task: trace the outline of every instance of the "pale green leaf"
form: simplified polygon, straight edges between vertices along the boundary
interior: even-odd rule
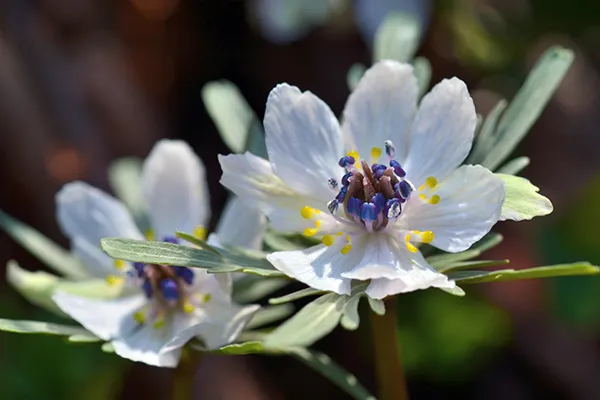
[[[354,63],[349,69],[347,75],[347,84],[350,90],[353,91],[362,77],[366,71],[366,67],[362,64],[358,63]]]
[[[386,309],[385,310],[385,305],[383,301],[378,299],[374,299],[370,297],[367,296],[368,302],[371,309],[375,314],[380,315],[385,315]]]
[[[15,333],[36,334],[65,335],[63,336],[87,335],[90,333],[83,328],[75,326],[71,326],[59,324],[36,321],[0,319],[0,331],[3,331]]]
[[[496,169],[510,154],[526,134],[537,119],[562,80],[572,63],[574,56],[571,50],[559,47],[552,47],[544,53],[530,73],[525,82],[503,114],[493,135],[497,138],[492,150],[486,155],[481,164],[491,170]]]
[[[448,277],[462,284],[469,284],[527,279],[556,277],[563,276],[588,275],[599,274],[600,268],[587,262],[577,262],[577,263],[538,267],[526,269],[518,270],[511,269],[495,271],[460,271],[448,273]]]
[[[294,305],[288,304],[275,305],[277,306],[264,307],[257,311],[252,318],[248,323],[244,329],[253,329],[264,326],[283,319],[289,317],[294,311]]]
[[[466,295],[464,294],[466,294],[463,289],[458,286],[456,286],[452,288],[439,288],[443,291],[447,293],[452,295],[461,297]]]
[[[69,336],[68,339],[69,342],[80,343],[92,343],[102,341],[102,339],[94,335],[90,332],[86,333],[88,334],[80,334]]]
[[[495,174],[499,177],[504,180],[506,195],[502,208],[500,219],[501,221],[508,220],[513,220],[518,221],[525,220],[529,220],[537,216],[542,216],[550,214],[553,210],[553,206],[549,199],[539,194],[539,188],[531,184],[527,179],[513,175],[501,174]]]
[[[463,270],[468,269],[489,267],[496,266],[505,265],[511,262],[509,261],[511,260],[506,259],[502,260],[489,260],[467,261],[463,261],[448,263],[441,267],[436,268],[438,271],[445,274],[452,271]]]
[[[132,214],[138,226],[143,231],[149,228],[149,222],[147,218],[147,212],[145,203],[142,192],[141,183],[143,160],[135,157],[126,157],[114,161],[109,165],[108,172],[108,176],[109,182],[116,196],[123,201]]]
[[[241,355],[261,353],[265,352],[264,347],[262,343],[258,341],[250,341],[248,342],[226,345],[215,351],[212,352],[219,353],[229,355]]]
[[[529,165],[530,161],[529,157],[519,157],[512,160],[497,170],[497,173],[499,173],[511,175],[515,175],[522,171],[526,167]]]
[[[0,210],[0,227],[18,243],[49,267],[69,278],[78,279],[89,277],[87,273],[81,266],[76,258],[68,251],[62,248],[38,231],[23,223],[17,220]]]
[[[387,14],[383,22],[378,29],[374,40],[373,59],[374,63],[378,61],[386,59],[407,62],[411,60],[416,52],[421,38],[421,27],[418,19],[409,14],[393,12]]]
[[[457,253],[446,253],[433,255],[426,258],[429,264],[437,269],[443,268],[447,265],[456,263],[462,261],[469,260],[477,257],[487,250],[495,246],[501,242],[503,238],[499,233],[490,232],[483,238],[480,241],[473,245],[471,249]]]
[[[340,323],[342,327],[348,330],[356,330],[360,323],[360,317],[358,311],[359,302],[363,295],[359,293],[351,297],[345,304],[343,310],[343,314],[341,318]]]
[[[310,296],[319,295],[327,292],[325,291],[312,288],[305,288],[300,290],[286,295],[281,297],[269,299],[269,304],[281,304],[294,301],[298,299]]]
[[[276,278],[266,279],[259,276],[250,275],[246,275],[234,281],[233,298],[235,302],[243,304],[257,301],[264,298],[288,285],[292,282],[290,279],[280,278]]]
[[[215,124],[224,142],[233,153],[240,153],[246,150],[249,142],[249,136],[252,130],[253,125],[260,125],[258,118],[241,93],[234,83],[224,80],[207,83],[202,89],[202,98],[207,111]]]
[[[465,163],[468,164],[480,164],[487,155],[492,149],[497,139],[495,135],[497,125],[501,115],[506,108],[508,104],[506,100],[502,99],[496,105],[489,113],[486,117],[481,126],[482,127],[475,132],[478,132],[475,138],[473,147]]]
[[[105,343],[103,343],[101,347],[102,351],[108,353],[114,353],[114,348],[112,344],[113,343],[107,342]]]

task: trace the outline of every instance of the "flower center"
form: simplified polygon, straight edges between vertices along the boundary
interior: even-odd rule
[[[419,200],[435,206],[440,202],[440,196],[435,194],[438,185],[436,179],[431,176],[417,190],[407,176],[406,172],[395,158],[395,148],[392,142],[388,140],[385,144],[385,151],[387,158],[387,165],[378,162],[382,154],[382,149],[374,146],[371,151],[371,164],[364,160],[357,162],[361,158],[356,151],[351,151],[339,160],[339,165],[346,170],[340,181],[333,178],[328,179],[329,186],[334,189],[339,187],[339,191],[336,197],[327,203],[327,209],[342,226],[350,224],[364,228],[369,233],[382,231],[399,219],[407,202],[415,191],[419,191]],[[405,245],[409,251],[416,252],[417,248],[412,242],[430,243],[434,237],[433,232],[427,230],[423,232],[414,230],[406,233],[404,238]],[[315,221],[315,228],[308,228],[303,232],[307,236],[313,236],[320,230],[322,223],[318,216],[319,210],[308,207],[304,207],[301,211],[302,217]],[[342,254],[346,254],[350,251],[353,233],[349,232],[345,237],[347,243],[341,250]],[[335,242],[335,237],[331,235],[325,235],[322,240],[325,245],[330,246]],[[345,234],[339,231],[335,236],[341,236]],[[339,214],[342,209],[344,214]]]

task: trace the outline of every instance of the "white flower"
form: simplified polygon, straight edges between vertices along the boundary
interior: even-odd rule
[[[375,298],[431,287],[452,288],[456,285],[430,266],[418,250],[417,243],[428,243],[447,252],[462,252],[485,235],[498,220],[505,195],[503,181],[482,166],[460,166],[471,149],[476,123],[475,108],[464,83],[456,78],[442,81],[425,96],[417,109],[417,84],[410,65],[384,60],[368,70],[346,104],[341,127],[328,106],[316,96],[285,84],[278,85],[269,95],[264,122],[269,162],[251,154],[219,156],[223,172],[221,183],[245,199],[254,199],[265,212],[276,229],[322,236],[322,244],[304,250],[277,252],[266,257],[277,269],[317,289],[349,295],[353,281],[369,281],[366,294]]]
[[[75,182],[66,185],[57,195],[57,217],[63,232],[71,239],[72,249],[92,276],[106,278],[109,283],[125,285],[126,297],[111,300],[91,299],[61,292],[54,294],[53,299],[60,308],[97,336],[112,343],[117,354],[125,358],[157,366],[172,367],[177,365],[182,346],[193,337],[199,336],[208,348],[215,348],[233,342],[259,306],[239,306],[231,302],[231,276],[227,274],[207,274],[205,270],[126,262],[109,258],[100,248],[100,239],[104,237],[117,237],[144,239],[126,208],[120,201],[105,193],[82,182]],[[202,237],[210,214],[208,192],[203,165],[186,143],[179,141],[162,140],[158,143],[144,163],[142,177],[142,188],[152,229],[149,234],[157,240],[176,242],[175,231],[193,232]],[[232,228],[221,225],[220,241],[243,246],[257,246],[256,236],[261,237],[262,223],[257,211],[246,210],[242,212],[239,205],[233,205],[230,212],[249,213],[238,216],[236,236],[232,235]]]

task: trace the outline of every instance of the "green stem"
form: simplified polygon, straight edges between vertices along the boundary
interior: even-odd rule
[[[180,360],[178,365],[174,371],[173,378],[172,393],[171,400],[189,400],[193,399],[194,379],[198,357],[194,357],[194,355],[199,353],[194,353],[187,348],[183,348]]]
[[[381,316],[372,313],[371,320],[373,346],[379,398],[381,400],[408,400],[408,394],[405,379],[400,357],[400,351],[397,330],[397,324],[396,295],[386,300],[386,311],[385,315]]]

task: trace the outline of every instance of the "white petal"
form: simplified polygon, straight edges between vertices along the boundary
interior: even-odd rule
[[[113,300],[98,300],[86,298],[68,294],[63,292],[57,292],[51,297],[61,310],[70,316],[95,335],[105,340],[109,340],[133,329],[136,324],[132,316],[134,313],[146,303],[146,298],[142,295],[135,295]]]
[[[89,242],[93,246],[100,246],[100,239],[104,237],[121,237],[137,239],[143,238],[135,224],[133,219],[128,211],[120,201],[102,191],[82,182],[73,182],[65,185],[58,193],[56,197],[58,222],[65,235],[72,239],[78,237]]]
[[[150,221],[156,237],[159,241],[166,236],[174,236],[176,230],[192,232],[196,226],[206,224],[210,214],[209,196],[204,167],[200,160],[185,142],[173,140],[161,140],[154,147],[144,163],[142,175],[142,187],[149,214]]]
[[[463,166],[456,170],[444,181],[438,184],[439,188],[436,193],[440,196],[440,204],[433,205],[419,201],[416,197],[411,199],[401,220],[403,225],[409,230],[431,230],[434,234],[432,245],[445,251],[456,252],[465,250],[485,235],[499,219],[505,196],[503,181],[483,166]]]
[[[243,200],[239,197],[235,196],[227,203],[216,228],[216,233],[222,243],[233,246],[242,247],[259,250],[262,249],[263,236],[266,230],[266,218],[260,210],[256,207],[251,206],[252,203],[247,200]]]
[[[205,269],[197,268],[193,268],[194,278],[192,290],[200,296],[210,295],[212,299],[215,299],[221,302],[231,302],[231,298],[233,285],[233,280],[231,274],[227,273],[209,274]]]
[[[439,273],[429,265],[423,257],[420,252],[414,253],[410,253],[408,250],[397,247],[394,252],[398,259],[398,263],[403,272],[402,276],[394,279],[380,278],[372,279],[368,287],[365,292],[372,298],[379,299],[396,294],[409,292],[417,290],[426,289],[430,287],[445,288],[454,288],[456,285],[454,281],[450,281],[445,275]]]
[[[205,346],[209,349],[215,349],[231,343],[236,339],[253,316],[255,312],[259,310],[260,306],[255,305],[245,306],[240,306],[236,304],[219,302],[220,301],[211,301],[203,308],[206,314],[207,322],[203,324],[199,327],[198,334],[204,342]]]
[[[79,237],[75,237],[72,241],[72,251],[81,262],[81,264],[85,270],[91,277],[104,278],[109,275],[113,275],[118,272],[115,268],[114,264],[114,260],[104,253],[98,245],[93,245],[88,241]]]
[[[367,71],[350,96],[344,110],[342,127],[347,150],[357,150],[362,157],[369,161],[372,147],[378,147],[383,150],[385,140],[392,140],[396,149],[396,159],[401,163],[405,160],[409,143],[409,136],[410,130],[416,110],[418,91],[417,83],[412,71],[412,66],[394,61],[386,60],[376,64]]]
[[[364,252],[363,246],[353,241],[353,249],[345,255],[340,251],[345,243],[339,238],[333,246],[318,245],[302,250],[276,252],[268,255],[267,259],[276,268],[287,275],[300,281],[315,289],[331,291],[340,294],[349,294],[351,288],[350,279],[343,277],[343,272],[350,270],[362,259]]]
[[[247,152],[242,155],[236,155],[218,156],[223,172],[220,182],[234,193],[252,206],[259,207],[268,217],[271,224],[275,229],[288,232],[296,232],[308,227],[312,227],[313,223],[302,218],[300,214],[301,209],[307,205],[321,209],[326,208],[326,203],[317,199],[308,198],[299,194],[284,183],[274,174],[268,161]]]
[[[335,196],[336,192],[328,186],[328,179],[332,178],[339,179],[345,172],[336,164],[343,155],[343,145],[338,121],[328,106],[311,92],[301,92],[298,88],[285,84],[280,84],[273,89],[268,97],[264,121],[268,154],[274,173],[299,193],[320,199],[326,202]]]
[[[422,100],[411,131],[407,158],[403,166],[407,173],[407,177],[417,186],[421,185],[429,175],[442,180],[461,164],[468,154],[471,148],[477,119],[473,102],[464,83],[456,77],[448,80],[443,80],[432,89]]]

